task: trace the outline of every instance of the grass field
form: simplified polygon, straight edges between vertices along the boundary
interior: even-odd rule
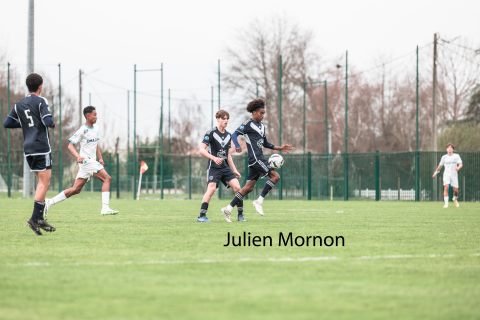
[[[54,206],[49,215],[49,222],[58,229],[39,238],[24,224],[31,214],[32,200],[0,198],[0,319],[293,319],[480,319],[480,204],[462,202],[460,208],[442,209],[442,203],[264,201],[265,217],[255,214],[250,200],[245,203],[247,222],[226,224],[219,211],[229,201],[213,201],[210,205],[208,216],[213,223],[196,223],[200,201],[136,201],[111,199],[111,207],[121,211],[118,216],[100,217],[100,193],[87,199],[71,199]],[[279,232],[296,236],[344,236],[345,246],[278,247]],[[245,232],[255,235],[273,237],[273,247],[224,247],[229,232],[237,237]]]

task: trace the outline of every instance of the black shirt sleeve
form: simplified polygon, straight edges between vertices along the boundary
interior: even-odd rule
[[[211,134],[212,130],[211,130],[207,132],[206,133],[203,140],[202,139],[202,143],[206,144],[208,147],[210,144],[211,138],[212,138]]]
[[[17,122],[18,120],[18,115],[16,111],[15,106],[8,115],[8,117],[9,117],[16,120]]]

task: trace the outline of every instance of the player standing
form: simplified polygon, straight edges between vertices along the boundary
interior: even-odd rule
[[[267,141],[264,124],[261,122],[265,115],[265,101],[262,99],[256,99],[247,104],[247,111],[252,113],[252,118],[246,121],[231,135],[237,152],[241,152],[242,149],[238,142],[237,135],[243,135],[247,144],[249,169],[246,185],[238,192],[230,204],[226,207],[222,209],[222,213],[226,216],[230,216],[231,210],[243,200],[244,196],[250,193],[253,189],[258,179],[268,175],[270,179],[267,182],[259,198],[252,203],[258,213],[263,216],[263,210],[262,206],[264,198],[268,193],[280,179],[279,174],[271,167],[263,155],[263,147],[275,150],[284,151],[290,154],[289,150],[293,150],[292,145],[275,146]]]
[[[57,230],[45,221],[43,214],[45,207],[45,199],[46,193],[50,185],[51,171],[52,166],[51,149],[47,127],[55,128],[55,127],[46,98],[40,96],[43,87],[43,78],[35,73],[31,73],[26,79],[26,84],[30,93],[15,105],[7,117],[4,124],[4,128],[22,128],[24,140],[23,144],[25,156],[31,171],[35,172],[38,182],[34,202],[34,209],[31,217],[27,222],[27,226],[32,229],[36,235],[42,235],[40,228],[46,231],[51,232]]]
[[[221,181],[227,188],[231,187],[236,194],[240,189],[240,185],[237,179],[241,177],[235,166],[229,151],[231,147],[231,135],[225,130],[229,120],[229,113],[224,110],[219,110],[216,115],[218,126],[208,131],[205,136],[200,147],[199,153],[203,156],[209,159],[207,168],[207,190],[203,198],[200,213],[200,217],[197,218],[197,222],[211,222],[206,216],[210,200]],[[238,203],[237,207],[238,213],[237,221],[246,221],[243,216],[243,201]],[[227,222],[231,222],[230,215],[225,215]]]
[[[441,171],[443,165],[445,169],[443,176],[444,194],[444,198],[445,204],[443,208],[448,208],[448,187],[449,183],[452,187],[454,192],[453,200],[456,207],[459,207],[458,198],[458,186],[459,188],[458,179],[458,172],[463,166],[463,162],[458,154],[453,154],[454,148],[453,144],[449,143],[446,147],[447,154],[442,156],[440,163],[433,175],[433,179]]]
[[[92,175],[96,178],[103,182],[102,189],[102,206],[101,215],[114,215],[119,212],[109,208],[110,188],[111,178],[103,167],[104,163],[98,144],[100,137],[99,129],[95,124],[97,121],[97,113],[94,106],[89,106],[84,108],[83,113],[86,119],[86,123],[70,138],[68,148],[72,155],[76,157],[80,168],[73,187],[65,190],[51,199],[46,199],[45,215],[49,213],[50,207],[72,196],[80,193],[83,187]],[[80,142],[80,155],[75,151],[75,145]],[[96,161],[96,154],[100,160]]]

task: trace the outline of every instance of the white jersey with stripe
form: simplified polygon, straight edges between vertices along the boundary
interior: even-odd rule
[[[98,143],[100,139],[99,131],[97,125],[94,125],[93,128],[89,127],[85,124],[79,129],[78,129],[72,137],[68,140],[76,145],[80,142],[80,156],[84,158],[96,159],[96,151]]]
[[[447,154],[443,156],[442,157],[439,166],[444,166],[445,168],[444,173],[444,177],[448,176],[449,177],[458,177],[458,171],[455,170],[459,164],[463,162],[458,154],[453,154],[451,155]]]

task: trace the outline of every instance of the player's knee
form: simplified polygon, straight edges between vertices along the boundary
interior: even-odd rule
[[[247,194],[253,191],[253,186],[245,186],[243,189],[245,192]]]
[[[273,171],[273,175],[272,175],[271,179],[274,184],[278,183],[280,179],[280,175],[275,171]]]
[[[240,186],[233,186],[233,190],[235,194],[239,192],[241,190]]]
[[[76,195],[80,193],[81,191],[81,189],[79,188],[74,188],[72,193],[74,194],[72,195]]]
[[[105,182],[106,182],[110,183],[112,180],[111,176],[107,175],[106,179],[105,177]]]

